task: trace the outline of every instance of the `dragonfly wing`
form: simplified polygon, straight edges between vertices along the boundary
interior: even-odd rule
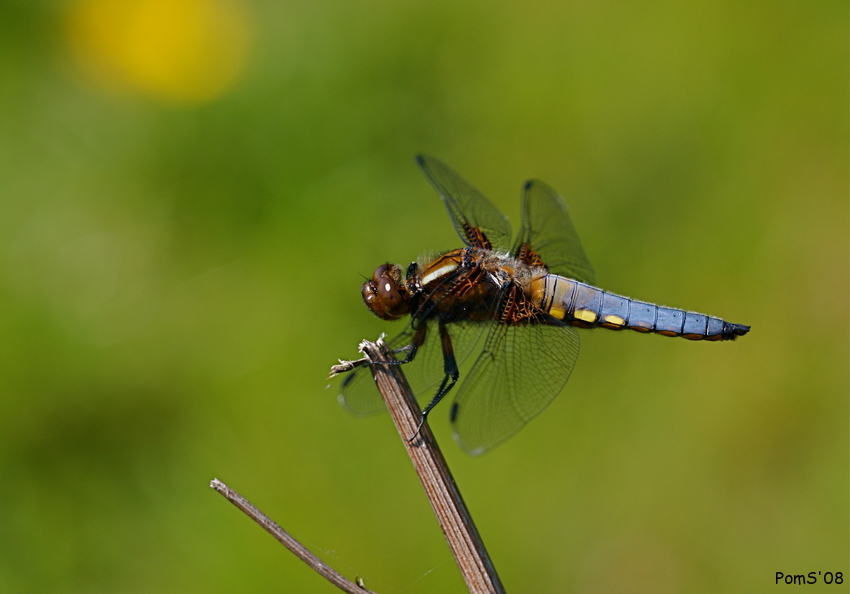
[[[377,413],[385,410],[385,405],[374,383],[369,365],[363,365],[348,373],[344,378],[341,384],[338,399],[341,405],[351,413],[357,416],[364,416]],[[399,348],[412,343],[413,339],[413,331],[409,325],[406,330],[394,337],[387,343],[391,350]]]
[[[413,360],[404,365],[402,369],[414,394],[420,402],[428,402],[444,376],[443,354],[437,326],[437,319],[434,317],[422,322],[427,324],[425,340],[418,350]],[[374,383],[369,366],[361,366],[352,371],[342,382],[339,398],[340,403],[350,412],[358,417],[385,411],[385,405]],[[489,324],[485,322],[467,322],[451,323],[447,328],[458,365],[462,364],[475,349]],[[387,343],[392,351],[412,344],[416,330],[410,325],[406,330]],[[401,361],[406,356],[406,352],[399,352],[395,357]]]
[[[425,155],[417,155],[417,162],[429,180],[443,199],[456,230],[466,244],[470,246],[491,249],[507,249],[510,244],[511,234],[510,222],[486,197],[460,177],[457,173],[435,158]],[[488,240],[490,245],[484,245]]]
[[[579,335],[574,327],[566,325],[549,325],[553,321],[547,318],[548,324],[526,324],[520,325],[494,324],[483,346],[483,350],[466,376],[456,396],[451,413],[455,439],[463,449],[472,455],[480,455],[505,441],[546,408],[562,389],[570,376],[578,356],[580,343]]]
[[[595,284],[595,273],[583,249],[577,233],[570,219],[567,207],[562,197],[546,184],[538,180],[531,180],[525,184],[522,200],[522,221],[520,231],[512,253],[529,263],[535,263],[523,255],[532,252],[536,253],[551,273],[568,277],[591,285]]]

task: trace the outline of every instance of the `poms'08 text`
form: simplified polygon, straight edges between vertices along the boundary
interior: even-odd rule
[[[806,574],[786,574],[776,571],[775,584],[795,584],[799,585],[806,584],[815,584],[821,582],[825,584],[844,584],[843,572],[823,572],[819,571]]]

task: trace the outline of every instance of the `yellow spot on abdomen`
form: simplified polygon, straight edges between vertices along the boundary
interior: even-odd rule
[[[609,324],[617,326],[625,326],[625,321],[622,317],[615,315],[611,314],[604,317],[604,321]]]
[[[563,308],[552,306],[549,311],[549,314],[558,319],[564,319],[566,312]]]
[[[574,313],[574,318],[591,324],[595,322],[597,318],[596,313],[590,310],[576,310]]]

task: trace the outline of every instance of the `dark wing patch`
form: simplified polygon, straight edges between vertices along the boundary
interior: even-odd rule
[[[578,332],[570,325],[551,325],[556,322],[541,311],[538,315],[545,324],[493,324],[482,351],[459,388],[451,412],[455,439],[463,449],[472,455],[480,455],[505,441],[546,408],[562,389],[570,376],[578,357],[580,342]]]
[[[418,155],[416,159],[426,176],[442,197],[457,232],[468,246],[490,249],[507,249],[510,244],[511,234],[510,222],[486,197],[460,177],[457,173],[435,158],[425,155]]]

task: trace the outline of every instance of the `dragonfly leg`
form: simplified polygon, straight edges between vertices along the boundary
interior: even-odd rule
[[[441,321],[439,328],[441,343],[444,360],[444,377],[436,394],[422,412],[419,423],[415,432],[407,441],[412,441],[418,436],[421,429],[427,420],[427,416],[430,412],[444,397],[452,388],[456,383],[459,377],[459,372],[456,360],[454,354],[450,336],[445,325]]]
[[[392,354],[406,353],[405,358],[400,360],[395,359],[384,361],[374,361],[369,364],[373,365],[377,364],[382,365],[402,365],[411,362],[414,358],[419,348],[425,340],[427,324],[421,324],[417,329],[410,344],[393,350]]]

